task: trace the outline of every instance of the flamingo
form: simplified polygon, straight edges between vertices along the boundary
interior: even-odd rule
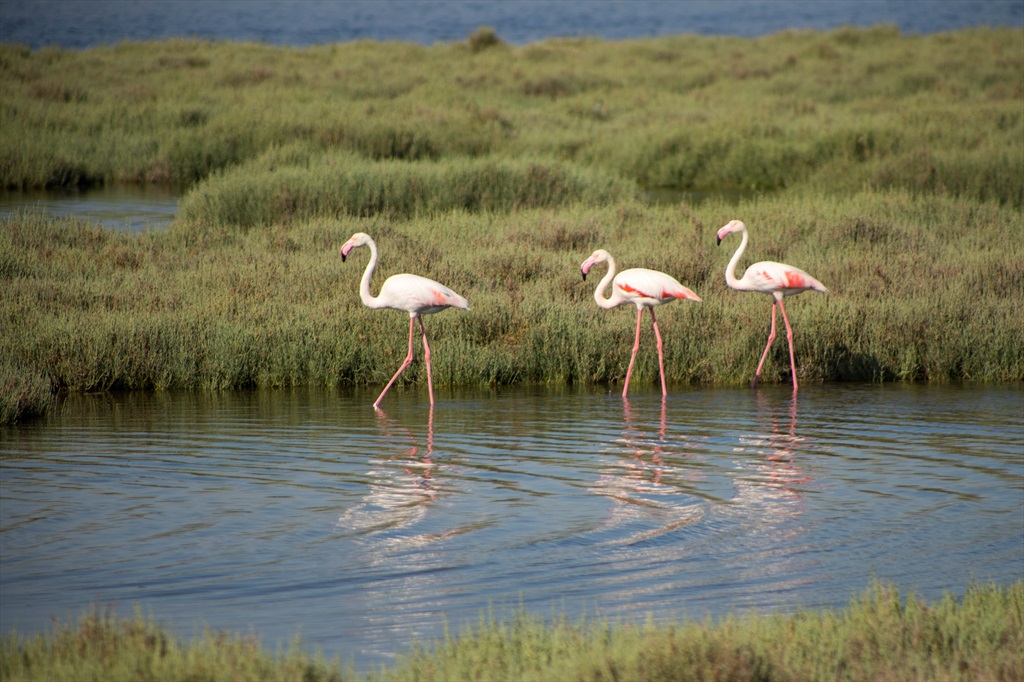
[[[819,281],[804,271],[790,265],[767,261],[755,263],[748,268],[741,279],[736,279],[735,270],[748,242],[747,226],[739,220],[732,220],[717,232],[717,241],[719,246],[725,236],[737,232],[742,232],[742,240],[726,269],[726,281],[729,287],[741,291],[752,291],[772,296],[771,328],[767,343],[759,363],[751,387],[756,387],[757,381],[770,348],[776,336],[776,304],[781,310],[787,332],[794,393],[798,390],[797,375],[793,345],[793,333],[783,303],[783,298],[788,295],[794,296],[811,289],[828,294],[827,288]]]
[[[353,249],[369,245],[371,257],[360,282],[359,294],[364,305],[372,309],[389,308],[406,312],[410,315],[408,353],[404,361],[373,404],[374,409],[379,409],[380,402],[402,372],[412,361],[414,326],[418,320],[422,336],[431,407],[434,405],[430,359],[431,354],[423,321],[421,316],[438,312],[453,307],[470,310],[467,300],[447,287],[433,280],[413,274],[396,274],[386,279],[377,297],[371,296],[369,284],[378,261],[378,251],[375,243],[369,235],[360,232],[352,235],[348,241],[340,247],[340,254],[343,262]]]
[[[701,298],[674,278],[662,272],[640,268],[628,269],[616,275],[616,262],[606,250],[598,249],[580,265],[584,281],[591,267],[598,263],[608,262],[608,271],[595,290],[594,298],[598,306],[604,309],[612,309],[627,303],[635,303],[637,310],[636,335],[622,393],[623,399],[627,395],[629,383],[640,342],[641,323],[644,310],[649,309],[656,338],[662,391],[663,396],[667,395],[664,373],[663,344],[653,307],[679,299],[701,302]],[[609,283],[613,284],[611,296],[606,298],[602,295]]]

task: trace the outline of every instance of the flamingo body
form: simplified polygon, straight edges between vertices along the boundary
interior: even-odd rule
[[[369,306],[395,309],[407,312],[411,315],[432,314],[442,311],[450,307],[469,309],[467,300],[446,286],[428,278],[412,274],[397,274],[386,279],[377,298],[379,305]]]
[[[597,287],[594,294],[595,301],[602,309],[612,309],[628,303],[635,304],[637,311],[636,336],[622,394],[626,398],[632,370],[639,347],[642,316],[645,309],[650,309],[653,329],[656,337],[661,384],[663,396],[667,395],[664,373],[663,345],[654,310],[656,306],[676,300],[692,300],[700,302],[700,297],[672,277],[662,272],[641,268],[628,269],[617,274],[614,260],[606,250],[599,249],[580,265],[584,280],[595,263],[608,262],[608,271]],[[611,295],[605,298],[604,293],[610,283],[612,287]]]
[[[742,278],[736,279],[735,271],[748,243],[748,233],[745,224],[738,220],[732,220],[717,232],[717,241],[719,245],[728,234],[742,232],[742,240],[726,269],[726,282],[729,287],[741,291],[750,291],[772,296],[771,328],[768,340],[751,385],[755,386],[771,345],[775,338],[775,316],[776,304],[781,310],[786,328],[790,354],[792,379],[794,393],[798,388],[792,330],[787,317],[783,302],[784,296],[795,296],[805,291],[813,290],[828,294],[828,289],[818,280],[803,270],[787,264],[770,261],[758,262],[748,267]]]
[[[612,298],[619,298],[619,304],[632,303],[640,307],[651,307],[677,300],[701,300],[692,291],[667,274],[657,271],[640,268],[634,268],[620,272],[612,279],[613,294]]]
[[[397,274],[387,278],[381,288],[379,295],[375,297],[370,293],[370,282],[378,260],[378,251],[375,243],[369,235],[360,232],[353,235],[339,250],[343,262],[353,249],[362,246],[370,246],[371,257],[362,277],[359,290],[361,300],[367,307],[376,309],[387,308],[408,312],[410,318],[408,352],[404,361],[373,404],[377,409],[384,396],[404,369],[412,362],[414,327],[417,320],[422,336],[431,407],[434,403],[432,385],[431,354],[422,316],[439,312],[451,307],[469,310],[469,305],[467,300],[449,288],[433,280],[413,274]]]

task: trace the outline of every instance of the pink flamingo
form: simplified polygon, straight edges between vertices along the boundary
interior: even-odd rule
[[[745,224],[738,220],[732,220],[717,232],[717,241],[720,246],[723,237],[735,232],[742,232],[742,240],[726,269],[726,281],[729,287],[741,291],[752,291],[772,296],[771,328],[767,343],[757,368],[752,384],[754,388],[770,348],[776,336],[776,303],[781,310],[787,332],[794,393],[798,388],[797,375],[793,345],[793,335],[783,303],[784,295],[796,295],[811,289],[828,294],[827,288],[819,281],[804,271],[789,265],[767,261],[755,263],[748,268],[741,279],[735,278],[735,270],[748,242],[748,233]]]
[[[628,269],[616,275],[616,265],[608,251],[598,249],[581,266],[584,281],[590,269],[597,263],[608,262],[608,272],[598,285],[594,294],[595,301],[602,309],[611,309],[627,303],[635,303],[637,310],[636,334],[622,394],[626,398],[630,379],[640,342],[641,321],[644,309],[649,309],[656,338],[662,391],[663,396],[667,395],[664,373],[663,344],[653,307],[679,299],[687,299],[700,302],[700,297],[672,277],[662,272],[640,268]],[[609,283],[613,284],[611,296],[606,298],[602,295]]]
[[[469,305],[466,299],[436,281],[412,274],[399,274],[389,277],[382,286],[378,297],[372,297],[369,287],[371,278],[378,261],[378,251],[375,243],[369,235],[360,232],[353,235],[340,249],[342,261],[355,248],[369,245],[371,257],[362,277],[359,292],[363,304],[372,309],[389,308],[408,312],[410,317],[408,353],[404,361],[373,404],[377,409],[384,396],[404,369],[413,361],[413,346],[414,324],[418,320],[422,336],[431,406],[434,405],[430,359],[431,353],[421,315],[436,313],[450,307],[454,307],[469,310]]]

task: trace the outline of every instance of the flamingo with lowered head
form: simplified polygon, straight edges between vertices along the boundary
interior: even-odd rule
[[[422,336],[431,407],[434,405],[430,359],[431,355],[422,315],[436,313],[450,307],[470,310],[467,300],[447,287],[435,281],[414,274],[396,274],[386,279],[377,298],[370,294],[370,281],[378,261],[378,251],[375,243],[369,235],[360,232],[352,235],[348,241],[340,247],[340,254],[343,261],[354,248],[369,245],[371,257],[361,279],[359,293],[363,304],[372,309],[389,308],[406,312],[410,315],[408,353],[404,361],[373,404],[376,409],[387,392],[404,369],[413,361],[413,346],[414,324],[418,320]]]
[[[755,387],[769,350],[776,336],[776,304],[781,310],[787,333],[791,365],[793,392],[798,390],[797,374],[793,344],[793,334],[783,303],[783,298],[787,295],[794,296],[808,290],[814,290],[828,294],[827,288],[819,281],[804,271],[786,264],[768,261],[755,263],[748,268],[741,279],[736,278],[735,271],[748,243],[748,234],[746,225],[738,220],[732,220],[717,232],[717,243],[720,245],[724,237],[732,233],[742,232],[742,240],[726,269],[726,282],[729,287],[741,291],[752,291],[772,296],[771,328],[767,343],[756,370],[752,385]]]
[[[663,344],[653,307],[679,299],[701,302],[700,297],[672,277],[662,272],[640,268],[627,269],[616,275],[616,262],[606,250],[598,249],[580,265],[584,281],[591,267],[598,263],[608,262],[608,271],[595,290],[594,298],[598,306],[604,309],[611,309],[627,303],[636,304],[637,316],[635,340],[625,380],[622,396],[626,397],[632,370],[639,347],[642,316],[645,309],[650,311],[658,352],[662,394],[667,395],[664,373]],[[613,290],[609,298],[603,295],[610,282]]]

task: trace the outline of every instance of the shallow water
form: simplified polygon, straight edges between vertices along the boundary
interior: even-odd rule
[[[169,226],[175,217],[180,190],[174,187],[155,185],[114,185],[82,190],[77,189],[57,190],[0,190],[0,219],[24,212],[40,212],[52,217],[75,217],[113,229],[135,231]]]
[[[271,649],[300,631],[304,642],[365,669],[461,623],[475,623],[482,611],[524,608],[533,613],[664,619],[739,611],[844,605],[875,576],[931,598],[962,590],[972,580],[1006,582],[1024,579],[1024,387],[806,386],[795,402],[787,389],[677,391],[667,398],[640,390],[627,401],[605,390],[528,388],[440,393],[433,411],[421,389],[392,390],[378,414],[370,407],[377,390],[82,396],[70,399],[53,420],[0,431],[0,630],[36,631],[91,604],[115,604],[126,616],[135,602],[186,638],[201,624],[259,634]]]

